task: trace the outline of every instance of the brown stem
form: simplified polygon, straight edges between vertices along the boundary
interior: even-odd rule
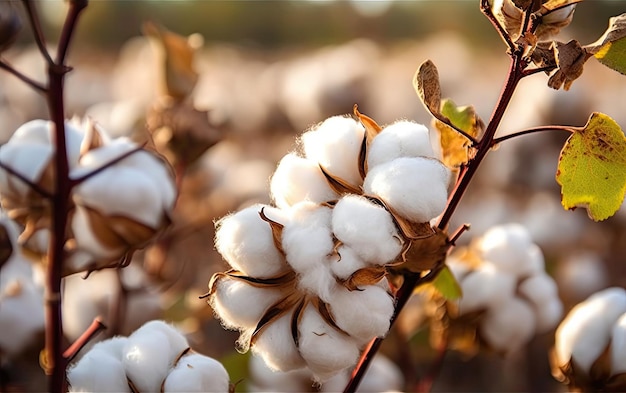
[[[482,12],[488,19],[492,24],[506,44],[508,48],[510,53],[514,52],[516,47],[511,38],[509,34],[492,12],[491,5],[489,4],[489,0],[481,0],[480,7]]]
[[[81,335],[73,344],[64,351],[63,356],[68,364],[72,362],[75,357],[85,345],[95,337],[98,333],[107,328],[97,316],[85,332],[84,331]]]
[[[40,52],[48,64],[52,64],[54,63],[46,47],[45,38],[41,26],[37,12],[36,8],[33,4],[32,0],[22,0],[32,29],[35,41],[38,47]]]
[[[9,64],[2,60],[0,60],[0,69],[3,69],[10,73],[25,83],[32,88],[40,93],[47,93],[47,88],[42,84],[38,82],[23,74],[14,68]]]
[[[34,183],[11,167],[1,162],[0,163],[0,168],[4,170],[11,175],[16,178],[23,182],[32,190],[39,194],[45,198],[52,199],[54,195],[49,192],[35,183]]]

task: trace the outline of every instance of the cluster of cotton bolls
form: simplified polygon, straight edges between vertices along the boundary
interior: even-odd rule
[[[405,120],[382,128],[357,112],[361,122],[349,117],[331,117],[301,136],[300,143],[305,156],[291,152],[281,160],[271,179],[270,189],[276,206],[254,205],[221,219],[217,224],[216,248],[233,269],[214,276],[210,283],[209,302],[225,327],[240,331],[239,349],[244,351],[251,347],[253,353],[260,355],[272,370],[286,371],[308,367],[318,382],[323,382],[356,363],[360,352],[366,343],[387,333],[395,306],[385,275],[385,264],[402,262],[401,255],[413,239],[402,230],[412,223],[427,223],[443,211],[446,204],[449,172],[434,156],[426,127]]]
[[[0,328],[0,354],[9,357],[18,354],[28,345],[38,332],[42,332],[44,327],[43,294],[43,287],[30,262],[23,256],[17,243],[18,230],[17,225],[10,220],[0,212]]]
[[[72,192],[71,202],[74,209],[70,223],[72,233],[71,240],[66,245],[72,270],[78,271],[117,260],[130,251],[143,245],[153,237],[155,233],[169,223],[169,215],[176,198],[176,191],[173,177],[165,163],[127,138],[111,139],[93,123],[65,122],[65,138],[70,181],[77,183]],[[0,148],[0,161],[4,165],[0,172],[0,191],[3,209],[25,228],[20,238],[20,243],[27,244],[33,237],[46,238],[51,216],[50,196],[55,192],[54,172],[55,140],[53,123],[42,120],[33,120],[19,127],[6,144]]]
[[[626,290],[619,287],[611,287],[595,293],[572,309],[556,330],[554,351],[551,360],[554,376],[576,391],[600,391],[617,392],[626,390]]]
[[[249,362],[250,378],[247,382],[247,390],[255,392],[272,392],[283,391],[298,392],[311,391],[313,384],[313,377],[309,371],[304,369],[287,372],[275,372],[266,365],[261,358],[253,356]],[[377,354],[373,359],[356,391],[361,393],[372,392],[378,393],[383,392],[402,391],[404,387],[404,377],[399,367],[388,358],[381,354]],[[343,390],[350,378],[350,371],[346,370],[334,376],[319,387],[318,392],[338,392]]]
[[[70,392],[225,392],[229,392],[230,388],[229,375],[221,363],[209,357],[193,352],[184,336],[172,326],[162,321],[156,320],[147,323],[127,337],[120,336],[98,343],[75,364],[68,369],[67,376]]]
[[[545,271],[543,254],[537,245],[533,243],[526,229],[519,224],[509,224],[491,228],[485,234],[466,249],[459,249],[448,259],[447,263],[460,284],[464,295],[458,305],[459,321],[463,321],[464,316],[473,316],[467,319],[477,323],[477,334],[488,347],[499,353],[511,353],[521,348],[536,334],[543,333],[553,328],[561,318],[563,311],[563,304],[558,296],[556,283]]]

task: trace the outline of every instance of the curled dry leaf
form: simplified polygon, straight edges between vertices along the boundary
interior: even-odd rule
[[[434,233],[427,237],[418,239],[414,239],[407,243],[402,254],[402,263],[393,267],[393,271],[408,271],[416,273],[431,270],[440,264],[444,262],[448,251],[451,245],[448,241],[447,233],[440,229],[433,227]]]
[[[555,41],[552,47],[555,52],[555,57],[557,61],[558,68],[556,70],[548,80],[548,86],[557,90],[562,87],[568,91],[573,81],[582,75],[584,63],[588,60],[591,55],[585,51],[578,41],[572,40],[565,44]]]
[[[413,86],[420,99],[430,113],[438,119],[447,123],[440,112],[441,102],[441,91],[438,72],[437,68],[431,60],[427,60],[419,66],[413,80]]]

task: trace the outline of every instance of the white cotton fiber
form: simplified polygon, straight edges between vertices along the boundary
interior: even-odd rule
[[[434,158],[434,154],[429,136],[429,131],[424,125],[409,121],[398,121],[386,127],[374,138],[369,147],[367,158],[368,168],[371,169],[379,165],[401,157],[416,157],[420,156]]]
[[[351,117],[335,116],[327,119],[315,128],[303,134],[301,138],[305,153],[308,159],[323,166],[328,172],[345,180],[352,185],[360,185],[362,181],[358,167],[358,160],[365,131],[362,125]]]
[[[332,273],[338,278],[343,280],[347,279],[355,272],[360,269],[371,266],[372,264],[366,262],[357,255],[356,251],[345,245],[337,247],[337,253],[330,258],[329,265]]]
[[[399,232],[391,216],[387,210],[364,197],[355,195],[346,195],[338,201],[333,210],[332,219],[332,227],[335,238],[354,250],[362,259],[375,265],[382,265],[395,259],[401,251],[403,246]]]
[[[312,372],[317,380],[322,383],[343,370],[354,365],[357,361],[359,354],[359,348],[355,341],[350,337],[338,331],[324,321],[316,309],[310,304],[305,310],[299,327],[300,335],[300,353],[306,362],[307,366]]]
[[[518,287],[518,292],[524,297],[529,300],[533,306],[537,307],[541,305],[542,303],[550,301],[555,298],[558,298],[558,289],[553,279],[545,273],[541,273],[532,276],[522,281]]]
[[[340,328],[355,338],[359,342],[364,344],[376,337],[382,337],[389,331],[390,321],[394,311],[394,301],[384,288],[372,285],[359,287],[360,290],[350,291],[345,288],[340,286],[333,292],[333,296],[330,302],[330,309],[335,321]]]
[[[283,256],[276,247],[274,241],[270,224],[262,219],[259,214],[262,208],[268,218],[283,225],[287,223],[287,218],[281,210],[265,205],[255,204],[219,220],[216,224],[215,246],[224,259],[234,268],[241,271],[247,275],[258,278],[266,278],[275,277],[287,272],[288,268]]]
[[[290,153],[283,157],[272,177],[270,183],[270,187],[272,198],[278,207],[284,209],[297,203],[306,200],[320,203],[337,199],[338,195],[333,191],[320,168],[317,162],[303,158],[294,153]]]
[[[576,363],[584,372],[588,373],[593,363],[601,354],[609,343],[611,331],[614,324],[626,311],[626,290],[616,287],[612,287],[596,293],[583,302],[575,306],[568,314],[558,327],[555,334],[555,352],[560,365],[565,365],[572,357]]]
[[[123,360],[124,368],[128,377],[140,392],[157,392],[168,373],[174,358],[171,354],[172,350],[170,346],[167,334],[155,329],[150,329],[147,331],[141,332],[135,331],[129,338],[124,350],[125,355]]]
[[[535,330],[535,316],[530,306],[525,301],[515,298],[511,298],[506,302],[501,304],[496,308],[490,309],[485,315],[480,324],[480,334],[493,349],[500,352],[513,352],[519,349],[531,339]]]
[[[98,350],[94,346],[75,366],[68,368],[67,377],[69,385],[69,392],[88,392],[92,393],[99,392],[131,392],[127,379],[124,367],[121,360],[113,356],[106,351]]]
[[[460,282],[463,294],[459,304],[459,310],[463,314],[496,307],[502,303],[508,301],[514,295],[515,278],[510,274],[499,270],[491,264],[485,263],[480,266],[480,268],[466,275],[464,279]]]
[[[273,370],[284,372],[301,368],[305,366],[305,362],[295,345],[292,335],[291,328],[292,317],[293,313],[289,312],[272,323],[263,330],[252,347],[252,351],[254,354],[262,357],[269,368]]]
[[[537,245],[533,243],[529,233],[526,228],[518,224],[508,224],[494,227],[487,231],[482,237],[478,244],[478,248],[481,253],[483,258],[498,266],[500,269],[508,271],[517,276],[521,277],[533,274],[543,270],[544,266],[543,255]]]
[[[170,324],[160,320],[154,320],[145,323],[128,338],[131,340],[138,334],[145,335],[152,331],[161,332],[167,337],[167,341],[169,345],[169,357],[172,361],[177,358],[180,354],[189,347],[188,341],[182,333]]]
[[[614,323],[611,335],[611,375],[615,375],[626,372],[626,314],[622,314],[620,318]]]
[[[44,145],[36,144],[32,145],[16,144],[7,143],[0,148],[0,162],[14,170],[27,179],[36,183],[39,181],[44,170],[51,161],[53,154],[53,149],[51,145]],[[0,169],[0,190],[4,194],[8,195],[17,194],[25,197],[30,191],[30,187],[25,183],[3,169]]]
[[[213,392],[228,393],[230,384],[228,373],[222,364],[216,360],[200,354],[192,353],[181,358],[176,366],[171,370],[164,383],[162,392],[166,393],[171,392]]]
[[[364,182],[364,191],[369,194],[374,194],[381,198],[402,216],[414,222],[427,222],[442,213],[447,203],[447,189],[449,178],[449,170],[439,161],[435,159],[419,157],[413,158],[406,158],[402,157],[377,166],[369,170]]]
[[[310,202],[301,202],[290,209],[290,219],[289,224],[284,227],[282,235],[282,245],[285,252],[288,264],[299,274],[304,274],[309,270],[316,268],[320,264],[324,263],[328,264],[328,258],[331,254],[334,246],[333,237],[331,229],[331,209],[327,207],[318,205]]]
[[[298,288],[306,292],[310,295],[318,297],[327,303],[333,295],[331,290],[337,285],[336,280],[330,268],[328,258],[323,258],[320,262],[301,272],[299,272],[298,279]]]
[[[218,280],[216,291],[211,297],[211,305],[216,313],[222,321],[222,324],[227,328],[240,330],[247,329],[254,329],[267,309],[281,299],[285,294],[278,289],[264,288],[255,287],[243,281],[227,277],[223,277]]]
[[[557,326],[563,315],[564,308],[563,304],[559,298],[555,297],[544,302],[536,307],[535,311],[536,315],[536,333],[540,334],[548,331]]]
[[[94,345],[90,351],[101,351],[107,353],[117,359],[122,360],[124,355],[124,349],[127,343],[128,338],[124,336],[115,336],[115,337],[99,342]]]

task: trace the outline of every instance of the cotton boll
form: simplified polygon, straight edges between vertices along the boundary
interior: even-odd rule
[[[319,164],[330,173],[343,179],[353,185],[359,185],[362,181],[358,167],[358,160],[365,131],[362,125],[351,117],[335,116],[325,120],[316,128],[303,134],[301,138],[306,156],[309,160]]]
[[[227,277],[221,277],[218,282],[214,293],[211,297],[210,303],[214,310],[221,319],[224,326],[231,329],[254,329],[265,312],[269,307],[279,301],[285,294],[277,289],[261,288],[255,287],[240,280],[234,279]]]
[[[394,311],[394,299],[389,295],[385,289],[377,286],[370,285],[360,287],[359,290],[350,291],[339,285],[334,292],[330,302],[330,310],[337,325],[342,329],[360,342],[365,343],[376,337],[383,337],[388,332],[390,325],[390,320]]]
[[[371,169],[379,165],[401,157],[418,157],[420,156],[434,158],[434,153],[430,141],[429,132],[427,128],[423,125],[409,121],[399,121],[384,128],[372,141],[368,149],[368,154],[367,158],[368,168]]]
[[[324,321],[316,309],[310,305],[304,310],[301,322],[299,323],[300,343],[299,348],[302,356],[306,362],[307,367],[311,370],[314,375],[315,379],[322,383],[343,370],[354,365],[358,359],[359,353],[359,349],[355,341],[351,338],[333,328]]]
[[[615,375],[626,372],[626,314],[624,314],[614,323],[611,335],[611,374]]]
[[[269,278],[278,276],[287,272],[288,268],[283,256],[276,247],[274,242],[270,224],[262,219],[259,214],[262,210],[267,217],[283,225],[287,224],[288,218],[281,210],[267,206],[256,204],[231,215],[224,217],[216,223],[216,230],[215,243],[217,250],[231,266],[247,275],[259,278]]]
[[[338,196],[329,185],[317,162],[300,157],[294,153],[290,153],[283,157],[272,177],[270,183],[270,187],[272,198],[278,207],[284,209],[297,203],[306,200],[320,203],[328,201],[336,200]]]
[[[216,360],[200,354],[193,353],[184,356],[179,360],[177,364],[170,372],[163,384],[163,392],[229,392],[229,385],[230,385],[228,373],[222,364]]]
[[[449,178],[449,170],[438,160],[422,157],[408,158],[402,157],[370,169],[365,179],[363,187],[365,192],[379,196],[403,217],[415,222],[427,222],[441,213],[445,208],[447,201],[447,189]]]
[[[496,307],[507,301],[513,297],[515,283],[515,279],[512,275],[498,270],[495,266],[485,263],[478,269],[467,275],[460,283],[463,292],[463,296],[460,301],[459,309],[462,314],[469,313],[475,311]]]
[[[334,243],[331,228],[331,209],[309,202],[301,202],[290,209],[290,215],[291,219],[288,225],[284,227],[282,235],[282,245],[286,255],[287,261],[292,268],[299,274],[304,274],[309,270],[316,268],[319,264],[324,263],[328,264],[328,256],[332,254]]]
[[[69,387],[69,392],[131,392],[127,379],[124,367],[121,360],[102,350],[95,350],[95,346],[91,351],[86,354],[76,365],[68,369],[67,376]]]
[[[364,261],[353,248],[343,245],[337,248],[337,254],[330,258],[329,265],[332,273],[338,278],[344,280],[350,277],[355,272],[363,268],[371,266],[371,264]]]
[[[123,360],[124,368],[128,377],[139,391],[146,392],[155,392],[160,390],[160,386],[167,375],[172,362],[171,351],[167,334],[156,329],[151,329],[142,333],[134,332],[129,338],[124,350],[125,355]]]
[[[480,324],[480,334],[490,346],[497,351],[504,352],[512,352],[517,350],[527,343],[533,336],[535,329],[535,317],[531,307],[525,301],[515,298],[510,298],[507,302],[501,303],[498,307],[488,310]]]
[[[539,304],[536,309],[536,333],[544,333],[554,328],[559,322],[563,314],[563,304],[559,298],[556,297]]]
[[[403,245],[397,228],[389,212],[381,206],[375,204],[363,197],[355,195],[347,195],[339,200],[333,209],[332,218],[332,227],[335,237],[346,245],[352,248],[363,259],[376,265],[382,265],[395,259],[401,251]]]
[[[299,369],[305,366],[305,362],[297,348],[292,337],[291,327],[292,313],[288,313],[271,323],[263,330],[254,343],[252,347],[252,353],[262,357],[269,368],[276,371],[280,371],[284,372]]]
[[[555,352],[560,365],[566,365],[572,357],[583,372],[588,373],[593,363],[604,350],[609,342],[612,326],[626,311],[626,290],[616,287],[612,287],[596,293],[583,302],[575,306],[568,314],[558,327],[555,334]]]

